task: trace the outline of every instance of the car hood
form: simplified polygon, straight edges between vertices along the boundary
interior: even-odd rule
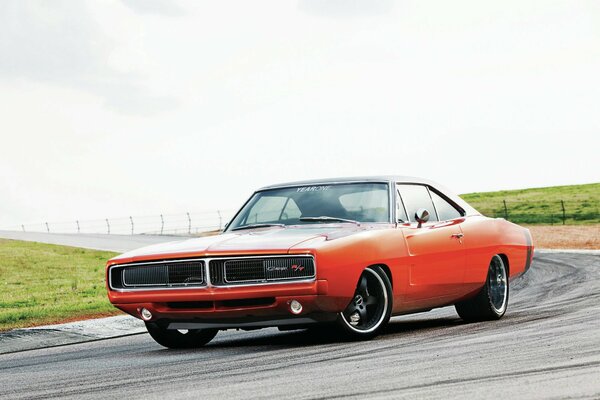
[[[207,256],[229,254],[247,254],[286,253],[295,247],[312,248],[324,242],[334,240],[374,228],[372,225],[328,224],[317,226],[287,227],[285,228],[275,227],[251,229],[211,236],[164,243],[149,246],[125,253],[112,259],[111,261],[127,262],[137,259],[147,259],[159,256]]]

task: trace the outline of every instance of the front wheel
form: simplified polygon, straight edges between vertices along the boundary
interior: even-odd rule
[[[473,298],[455,304],[456,311],[463,320],[471,322],[489,320],[496,320],[501,318],[506,312],[509,294],[509,286],[508,273],[505,262],[499,255],[495,255],[492,259],[489,266],[487,278],[484,286],[478,294]]]
[[[181,330],[170,330],[156,322],[146,322],[146,327],[151,337],[159,344],[165,347],[176,349],[201,347],[209,342],[215,337],[218,332],[216,329],[203,329]]]
[[[352,300],[343,312],[338,315],[337,324],[343,332],[352,338],[362,340],[370,339],[378,335],[389,320],[391,315],[393,299],[392,289],[390,281],[387,275],[382,268],[378,266],[365,268],[360,278]]]

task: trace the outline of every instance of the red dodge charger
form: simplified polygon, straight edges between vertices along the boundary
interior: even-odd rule
[[[419,178],[396,176],[380,176],[306,181],[274,185],[257,190],[236,214],[221,234],[151,246],[123,254],[108,261],[106,271],[108,296],[114,306],[144,321],[149,333],[159,344],[171,348],[199,347],[207,343],[221,330],[273,327],[296,329],[318,326],[327,329],[336,329],[356,339],[368,339],[377,335],[392,316],[424,311],[453,304],[461,318],[467,321],[495,320],[503,316],[507,308],[510,281],[528,270],[533,256],[532,240],[528,230],[505,220],[485,217],[460,198],[433,182]]]

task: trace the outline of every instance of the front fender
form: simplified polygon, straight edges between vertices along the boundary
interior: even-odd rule
[[[387,267],[390,272],[394,295],[395,299],[400,296],[404,285],[406,270],[403,266],[407,252],[404,237],[400,229],[390,228],[391,229],[366,231],[350,236],[333,240],[321,239],[319,244],[309,243],[315,247],[311,249],[293,249],[299,251],[311,251],[315,256],[317,267],[317,278],[328,281],[328,294],[334,300],[339,311],[343,310],[353,297],[359,278],[366,267],[374,265],[382,265]]]

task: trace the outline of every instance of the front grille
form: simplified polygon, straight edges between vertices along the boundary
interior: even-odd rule
[[[302,281],[314,279],[316,275],[315,263],[312,256],[267,256],[265,257],[242,257],[184,260],[170,260],[118,265],[110,267],[109,281],[111,289],[138,290],[205,287],[208,281],[215,286],[228,286],[248,284],[259,284],[292,281]],[[210,278],[205,275],[208,271]]]
[[[313,259],[310,257],[269,257],[265,258],[234,259],[222,260],[210,260],[210,275],[212,285],[218,285],[270,282],[290,280],[305,280],[315,277],[315,268]]]
[[[111,283],[114,288],[144,288],[148,289],[155,288],[186,287],[192,287],[203,286],[206,284],[205,277],[205,262],[200,260],[172,261],[132,264],[113,267],[111,271]]]
[[[248,260],[232,260],[224,262],[224,276],[227,283],[256,281],[262,281],[266,280],[264,264],[263,260],[257,259],[250,259]]]
[[[163,265],[157,265],[155,266],[145,266],[125,268],[122,272],[123,276],[123,286],[145,286],[166,285],[168,281],[169,272],[167,267]]]

